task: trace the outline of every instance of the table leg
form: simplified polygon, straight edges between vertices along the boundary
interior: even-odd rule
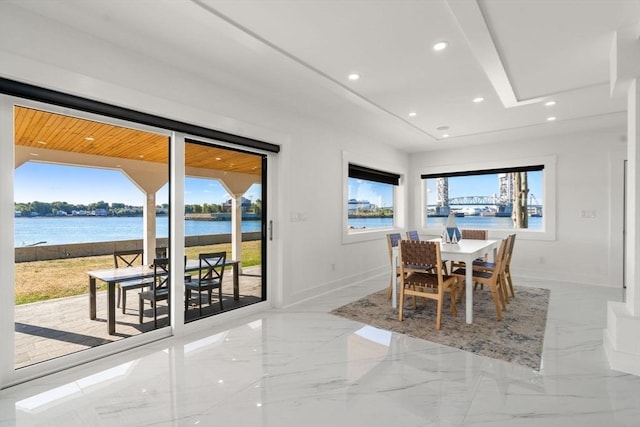
[[[116,314],[115,299],[115,282],[108,282],[107,300],[108,310],[107,315],[108,333],[111,335],[115,335],[115,329],[116,331],[115,325],[116,323],[115,318]]]
[[[398,265],[398,259],[397,252],[393,251],[393,262],[391,274],[392,294],[392,308],[397,308],[397,297],[398,297],[397,293],[398,277],[396,273]]]
[[[233,266],[233,288],[234,300],[238,301],[239,299],[239,262],[235,262]]]
[[[96,279],[93,277],[89,277],[89,303],[90,319],[95,320],[97,316],[96,311]]]
[[[465,301],[466,319],[466,323],[469,324],[473,323],[473,267],[472,269],[473,262],[473,258],[465,259],[465,269],[466,273],[465,278],[466,296]]]

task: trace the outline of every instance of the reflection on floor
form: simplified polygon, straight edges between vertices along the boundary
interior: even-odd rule
[[[397,334],[328,314],[332,309],[389,285],[386,276],[323,295],[288,308],[247,315],[185,337],[171,338],[0,391],[0,426],[50,425],[81,426],[197,425],[266,426],[510,426],[633,426],[640,418],[640,378],[609,370],[602,344],[607,300],[619,300],[620,290],[585,285],[516,279],[518,284],[552,289],[543,354],[543,366],[540,371]]]
[[[116,335],[108,335],[106,322],[107,314],[106,292],[99,292],[97,298],[97,318],[90,321],[88,310],[88,295],[84,295],[16,306],[15,310],[16,368],[22,367],[143,333],[153,329],[153,310],[146,301],[143,323],[139,325],[138,314],[138,300],[136,292],[130,292],[125,314],[120,309],[116,309]],[[238,301],[233,300],[232,274],[223,279],[223,304],[225,312],[261,301],[261,280],[259,267],[251,267],[243,270],[244,274],[239,277],[240,297]],[[168,325],[166,300],[158,303],[158,327],[163,327]],[[203,305],[203,316],[210,316],[220,312],[218,301],[215,297],[212,306]],[[197,306],[190,306],[187,312],[187,320],[192,320],[199,315]]]

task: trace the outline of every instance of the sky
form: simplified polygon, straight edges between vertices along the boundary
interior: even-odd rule
[[[34,201],[47,202],[62,201],[71,204],[82,204],[86,205],[100,201],[122,203],[133,206],[144,206],[144,197],[141,191],[120,171],[106,169],[77,167],[34,162],[27,162],[16,169],[14,173],[14,201],[20,203],[26,203]],[[231,198],[217,180],[187,178],[185,182],[185,204],[222,203]],[[254,201],[261,199],[261,190],[260,185],[253,185],[244,196]],[[156,204],[168,203],[168,188],[166,184],[156,195]]]
[[[34,162],[28,162],[15,169],[14,200],[25,203],[35,201],[46,202],[63,201],[72,204],[88,204],[100,201],[122,203],[133,206],[142,206],[144,202],[143,194],[125,175],[118,171],[105,169],[77,167]],[[185,204],[223,203],[231,197],[216,180],[192,178],[187,178],[185,182]],[[498,193],[498,180],[496,174],[483,176],[449,178],[449,197],[474,196],[490,196]],[[353,179],[349,179],[349,197],[368,201],[379,206],[388,207],[393,205],[393,193],[389,185]],[[530,193],[541,201],[542,197],[542,172],[529,172]],[[254,201],[261,198],[261,185],[253,185],[244,196]],[[436,204],[435,180],[428,180],[432,183],[427,190],[428,205]],[[168,186],[165,185],[156,196],[158,204],[168,203]]]

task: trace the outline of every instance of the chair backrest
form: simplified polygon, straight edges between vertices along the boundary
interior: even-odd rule
[[[134,249],[132,250],[114,251],[113,255],[115,268],[125,267],[129,267],[143,264],[143,249]]]
[[[508,241],[508,244],[506,248],[505,259],[505,266],[507,269],[510,264],[513,251],[513,248],[515,244],[516,234],[512,234],[507,237]]]
[[[410,279],[412,273],[429,274],[436,275],[439,288],[440,290],[444,282],[440,246],[439,242],[431,241],[418,241],[402,240],[399,245],[399,253],[400,277]]]
[[[487,240],[488,238],[488,230],[476,229],[462,229],[461,232],[462,239],[477,240]]]
[[[413,241],[420,241],[420,237],[417,231],[418,230],[410,230],[406,232],[407,238],[407,239]]]
[[[497,253],[495,257],[495,262],[496,266],[492,271],[494,277],[496,277],[503,272],[503,270],[506,264],[507,252],[509,242],[509,238],[504,238],[501,242]]]
[[[203,253],[199,254],[200,267],[199,280],[201,282],[209,282],[216,281],[222,283],[226,259],[226,252],[222,251],[223,252],[207,253]]]
[[[169,292],[169,260],[166,258],[156,258],[153,262],[153,267],[154,279],[151,285],[151,291],[157,294],[161,292]]]
[[[423,272],[434,266],[441,266],[442,262],[441,258],[439,242],[429,241],[418,241],[402,240],[399,245],[399,263],[402,271],[407,272],[416,271]],[[438,274],[441,275],[442,268],[436,268]]]
[[[400,233],[391,233],[386,235],[387,239],[389,256],[392,263],[393,265],[393,249],[394,247],[398,247],[398,243],[400,242],[402,238]]]
[[[155,251],[156,255],[155,257],[158,258],[168,258],[168,248],[166,247],[156,247]]]

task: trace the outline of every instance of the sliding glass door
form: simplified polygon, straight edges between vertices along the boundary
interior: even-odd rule
[[[161,134],[36,108],[14,105],[14,184],[15,306],[15,369],[20,368],[141,334],[154,329],[169,326],[167,299],[152,291],[154,280],[152,269],[142,270],[152,264],[157,249],[167,248],[168,237],[168,168],[169,136]],[[114,268],[130,271],[126,279],[118,280]]]
[[[188,140],[185,144],[185,177],[184,186],[185,224],[185,252],[187,263],[184,316],[186,322],[192,321],[263,301],[266,295],[262,274],[264,241],[265,209],[264,196],[265,156],[200,141]]]
[[[185,324],[195,320],[213,322],[214,315],[266,301],[266,198],[267,152],[278,152],[275,146],[202,128],[195,129],[214,138],[194,140],[188,124],[135,114],[142,123],[6,95],[0,95],[0,221],[0,281],[6,285],[0,287],[0,338],[7,345],[0,347],[0,388],[176,334],[187,333],[191,328]],[[209,271],[200,267],[201,254],[225,254],[220,286],[201,286],[201,280]],[[226,140],[243,141],[252,149],[241,148]],[[158,128],[158,123],[184,130]]]

